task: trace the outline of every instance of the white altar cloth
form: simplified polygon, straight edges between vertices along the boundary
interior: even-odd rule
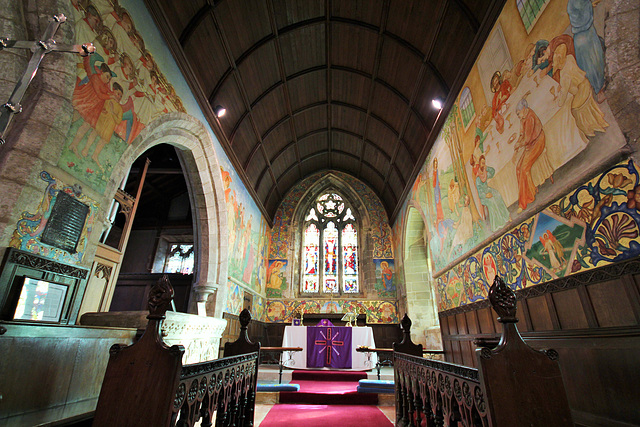
[[[283,347],[302,347],[304,351],[292,352],[283,352],[282,358],[282,362],[285,367],[296,369],[307,369],[307,326],[286,326],[282,344]],[[373,332],[371,327],[352,327],[352,370],[366,370],[374,368],[377,362],[377,355],[375,352],[369,353],[356,352],[356,348],[362,346],[366,346],[370,348],[375,348]]]

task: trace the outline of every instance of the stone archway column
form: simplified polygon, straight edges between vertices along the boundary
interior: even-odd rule
[[[228,250],[227,210],[224,198],[224,189],[220,169],[211,134],[199,120],[186,114],[175,112],[165,115],[148,125],[123,155],[113,174],[117,179],[112,182],[119,182],[127,167],[139,156],[154,145],[165,143],[175,146],[179,151],[180,160],[184,171],[194,218],[194,244],[197,249],[197,276],[191,292],[190,312],[211,317],[222,317],[226,302],[228,266]],[[113,194],[116,188],[113,187],[107,194]]]

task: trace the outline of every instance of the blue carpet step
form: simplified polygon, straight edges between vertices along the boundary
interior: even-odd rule
[[[363,379],[359,381],[357,389],[358,393],[372,393],[391,394],[395,394],[395,386],[394,381],[376,380],[367,380]]]
[[[257,392],[279,392],[283,391],[290,392],[295,392],[299,391],[300,387],[298,384],[282,384],[278,383],[274,384],[260,384],[260,382],[257,386]]]

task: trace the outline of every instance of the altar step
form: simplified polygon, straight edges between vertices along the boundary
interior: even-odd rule
[[[367,379],[367,372],[353,372],[333,371],[323,370],[319,371],[301,370],[297,370],[292,372],[292,378],[291,383],[300,385],[300,390],[296,392],[286,392],[284,391],[279,393],[279,403],[286,403],[325,405],[338,404],[361,405],[378,405],[378,395],[374,393],[358,393],[357,388],[359,379]]]

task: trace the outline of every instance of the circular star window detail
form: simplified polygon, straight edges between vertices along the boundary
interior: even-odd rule
[[[344,209],[345,205],[343,201],[342,197],[337,194],[333,193],[326,193],[319,198],[316,206],[318,213],[325,217],[330,218],[336,217],[342,213]]]

